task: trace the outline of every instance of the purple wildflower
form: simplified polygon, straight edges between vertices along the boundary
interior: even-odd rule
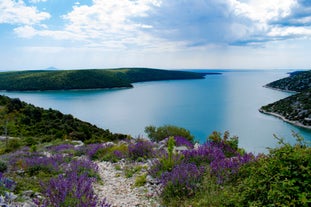
[[[70,144],[62,144],[58,145],[49,147],[47,147],[47,149],[55,153],[57,153],[69,151],[74,149],[74,145]]]
[[[194,146],[193,143],[190,142],[190,141],[183,137],[179,136],[174,136],[175,141],[175,145],[178,146],[185,146],[189,149],[193,149]]]
[[[86,174],[78,175],[77,172],[71,172],[65,176],[60,174],[57,178],[52,178],[47,185],[41,184],[44,189],[44,194],[46,198],[44,202],[43,206],[64,207],[66,206],[89,207],[96,207],[98,202],[98,198],[94,192],[92,185],[94,179],[90,178]]]
[[[199,147],[200,148],[184,151],[183,152],[184,158],[184,162],[187,163],[193,163],[197,165],[198,166],[211,164],[210,163],[215,160],[220,160],[225,158],[225,156],[221,148],[218,147],[213,145],[207,144],[205,144]]]
[[[3,173],[0,172],[0,187],[3,187],[9,190],[13,191],[15,189],[16,185],[16,183],[12,180],[3,176]]]
[[[239,155],[235,157],[220,159],[222,160],[214,160],[210,165],[212,174],[216,175],[217,179],[217,182],[221,184],[232,179],[234,175],[236,175],[239,171],[240,167],[245,164],[256,160],[255,156],[251,153],[246,153],[243,155]]]
[[[139,140],[135,143],[130,143],[128,146],[129,156],[133,159],[135,160],[139,158],[148,158],[153,157],[154,153],[153,146],[154,148],[154,144],[152,142],[145,140]]]
[[[171,172],[167,172],[163,173],[159,183],[161,183],[163,187],[163,191],[166,195],[168,194],[172,196],[189,196],[194,194],[196,189],[198,188],[198,185],[201,181],[205,172],[204,167],[197,167],[195,164],[191,163],[182,163],[182,164],[175,166]]]

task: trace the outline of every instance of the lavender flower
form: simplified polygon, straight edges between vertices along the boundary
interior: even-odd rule
[[[41,184],[44,189],[44,194],[46,198],[42,206],[65,207],[69,206],[84,207],[96,207],[98,202],[98,198],[94,192],[92,186],[94,179],[90,178],[86,174],[78,175],[77,172],[71,172],[65,176],[60,174],[57,178],[52,178],[48,184],[49,185]]]
[[[184,162],[187,163],[193,163],[197,165],[198,166],[211,164],[210,163],[215,160],[220,160],[225,158],[225,156],[222,150],[222,149],[217,146],[212,145],[208,144],[205,144],[196,149],[184,151],[183,152],[184,158]]]
[[[217,179],[217,182],[221,184],[222,183],[229,181],[238,173],[241,166],[245,164],[256,160],[255,156],[251,153],[246,153],[243,155],[239,155],[235,157],[220,159],[222,160],[214,160],[210,165],[212,174],[216,175]]]
[[[62,144],[58,145],[49,147],[47,147],[47,149],[55,153],[58,153],[70,151],[74,149],[74,145],[70,144]]]
[[[15,189],[16,185],[16,183],[12,180],[8,178],[4,177],[3,173],[0,172],[0,187],[3,187],[11,191],[13,191]]]
[[[154,144],[152,142],[145,140],[138,140],[135,144],[131,143],[130,143],[128,147],[129,155],[133,160],[135,160],[139,158],[148,158],[153,157],[154,153],[153,146],[154,148]]]
[[[178,146],[185,146],[189,149],[193,149],[194,146],[193,143],[190,142],[190,141],[183,137],[179,136],[174,136],[175,141],[175,145]]]
[[[196,190],[199,186],[198,184],[200,183],[203,177],[204,173],[204,167],[198,167],[194,164],[192,163],[182,163],[182,164],[175,166],[171,172],[167,172],[163,173],[160,182],[162,185],[164,194],[166,195],[175,196],[190,196],[194,194]]]

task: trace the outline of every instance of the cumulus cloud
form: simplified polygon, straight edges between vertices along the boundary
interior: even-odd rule
[[[1,0],[0,3],[0,25],[1,23],[14,24],[19,24],[32,25],[37,24],[44,20],[48,19],[52,16],[50,14],[46,12],[42,12],[38,11],[36,7],[32,7],[28,6],[25,5],[24,1],[20,0],[16,1],[12,0]]]
[[[266,42],[293,38],[310,37],[311,15],[311,1],[307,0],[200,0],[193,1],[163,0],[94,0],[88,5],[77,2],[72,5],[72,10],[61,17],[63,21],[59,30],[52,30],[47,27],[38,26],[41,21],[51,18],[49,13],[39,11],[34,7],[26,6],[23,1],[2,0],[0,4],[0,23],[20,24],[14,29],[15,33],[24,38],[31,38],[37,36],[48,37],[58,40],[80,41],[91,47],[128,48],[156,48],[161,47],[173,49],[174,47],[205,47],[209,45],[257,45]],[[31,0],[32,4],[45,1],[46,0]]]

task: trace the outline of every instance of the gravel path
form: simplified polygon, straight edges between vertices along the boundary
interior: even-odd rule
[[[149,182],[147,182],[144,186],[140,187],[135,187],[135,180],[137,176],[144,172],[144,168],[141,172],[134,174],[131,178],[126,178],[124,174],[124,169],[127,167],[133,167],[133,165],[128,165],[122,162],[118,163],[102,162],[98,163],[99,168],[99,172],[102,180],[102,184],[96,184],[95,189],[100,198],[105,198],[106,196],[107,201],[114,207],[160,207],[159,203],[156,201],[157,197],[156,194],[158,187]],[[117,165],[120,170],[115,169]]]

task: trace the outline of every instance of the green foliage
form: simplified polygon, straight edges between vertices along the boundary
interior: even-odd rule
[[[7,167],[7,163],[1,160],[0,161],[0,173],[2,173],[6,171],[8,166]]]
[[[145,185],[147,181],[146,178],[147,178],[147,174],[145,172],[144,174],[137,176],[135,180],[135,185],[134,183],[135,187],[140,187]]]
[[[236,192],[230,202],[231,205],[242,206],[310,206],[311,202],[311,181],[310,177],[311,173],[311,148],[300,142],[293,146],[280,140],[282,144],[279,148],[270,149],[270,153],[266,156],[262,156],[258,161],[243,167],[241,171],[241,176],[238,187],[236,185]]]
[[[108,147],[100,149],[92,156],[92,160],[108,161],[112,162],[116,162],[120,160],[120,157],[115,153],[116,151],[120,152],[125,155],[129,154],[128,153],[128,146],[125,144],[118,144],[120,145],[115,145]]]
[[[277,89],[295,91],[300,92],[310,89],[311,83],[311,71],[298,71],[291,73],[290,76],[267,84],[268,87],[277,88]]]
[[[275,115],[275,114],[279,115],[283,117],[287,120],[297,122],[303,126],[311,126],[311,71],[297,71],[290,74],[290,76],[273,82],[266,85],[269,87],[284,90],[288,90],[298,92],[298,93],[273,103],[261,107],[260,111],[264,113]]]
[[[87,141],[91,142],[90,140],[98,142],[117,140],[126,138],[126,135],[118,134],[113,134],[108,130],[101,129],[88,123],[75,118],[71,115],[65,115],[58,111],[51,109],[47,110],[22,102],[18,99],[11,99],[5,96],[0,96],[0,103],[4,103],[0,107],[0,125],[7,127],[7,134],[11,137],[22,137],[23,144],[30,146],[34,145],[40,142],[49,142],[56,139],[63,139],[65,138],[73,140],[75,139],[87,142]],[[0,134],[5,134],[4,129],[6,127],[0,127]],[[7,150],[14,150],[14,147],[9,149]]]
[[[173,152],[175,145],[175,141],[174,137],[170,136],[172,137],[169,137],[168,142],[168,160],[167,160],[169,168],[172,168],[173,164],[174,166],[173,159]]]
[[[135,166],[127,166],[124,170],[124,174],[126,178],[130,178],[134,176],[133,175],[139,172],[143,169],[143,167],[139,165]]]
[[[20,140],[18,139],[9,139],[8,142],[7,146],[5,148],[5,152],[11,152],[17,150],[21,145]]]
[[[194,136],[192,135],[191,134],[189,130],[179,127],[171,125],[163,125],[165,126],[158,127],[158,128],[154,126],[149,126],[145,127],[145,132],[148,136],[150,139],[150,140],[158,142],[162,140],[171,136],[180,136],[185,138],[191,142],[194,142]]]
[[[261,112],[268,113],[275,113],[280,115],[288,120],[293,121],[297,121],[302,124],[306,126],[311,126],[311,89],[305,91],[291,96],[280,100],[271,104],[261,107]]]
[[[229,197],[227,192],[231,192],[232,188],[232,187],[228,185],[224,186],[219,185],[216,180],[216,178],[212,176],[208,173],[206,173],[203,178],[199,186],[200,186],[197,191],[196,191],[194,196],[190,196],[181,198],[182,197],[170,197],[166,202],[164,201],[165,206],[176,207],[184,206],[187,207],[191,206],[192,207],[203,207],[201,206],[208,207],[225,206],[226,201]],[[231,205],[234,206],[236,205]]]
[[[15,90],[19,91],[32,90],[57,90],[80,89],[114,88],[117,87],[132,87],[131,83],[136,82],[148,81],[163,80],[192,79],[200,79],[204,78],[204,74],[191,72],[177,71],[161,70],[142,68],[132,68],[128,69],[124,68],[125,69],[99,69],[77,70],[69,70],[47,71],[42,70],[40,71],[30,71],[4,72],[0,73],[0,90]]]

